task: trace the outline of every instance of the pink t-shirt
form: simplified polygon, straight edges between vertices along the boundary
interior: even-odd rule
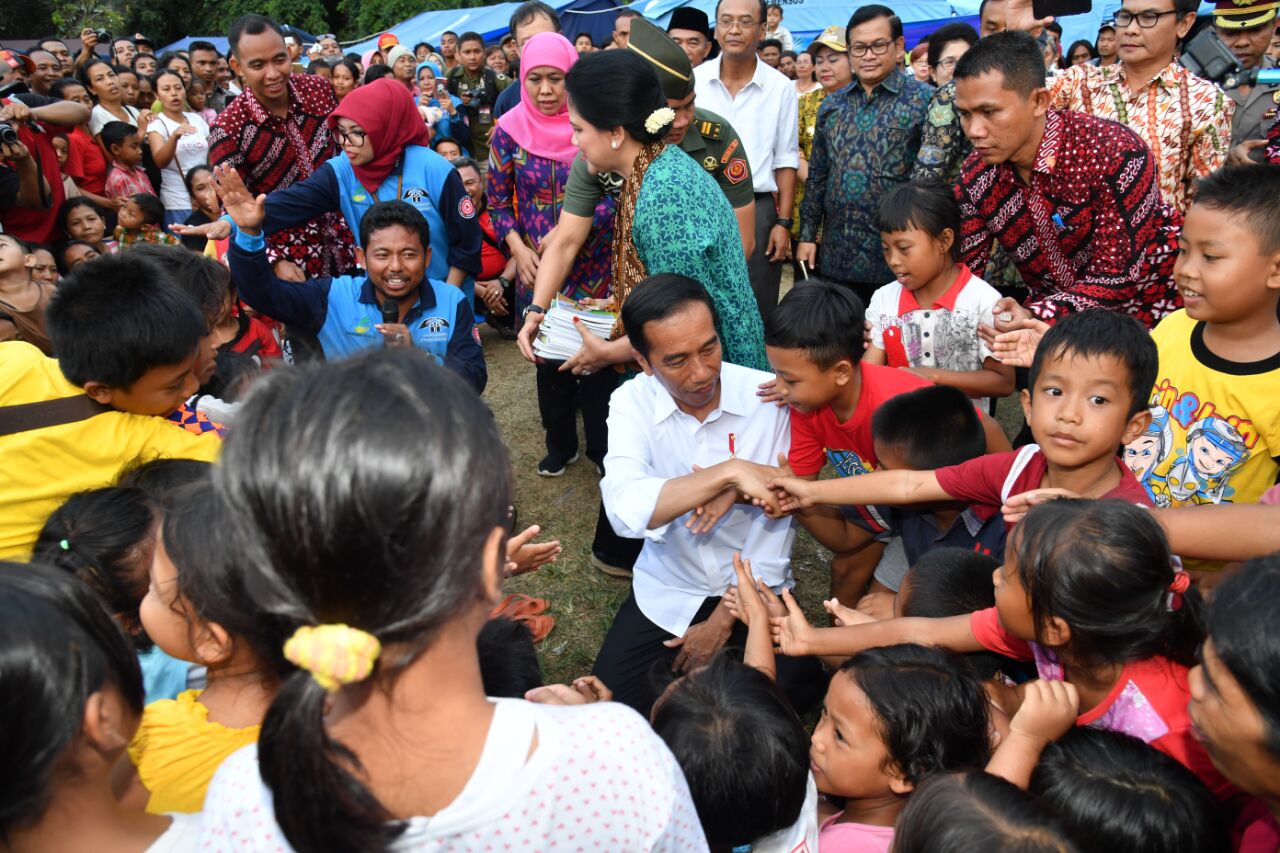
[[[893,827],[876,826],[852,822],[837,822],[840,815],[836,814],[829,818],[822,824],[819,839],[819,853],[889,853],[892,846],[895,831]]]
[[[1077,725],[1125,733],[1140,739],[1173,758],[1195,773],[1207,787],[1224,801],[1238,791],[1215,767],[1204,747],[1194,736],[1187,707],[1189,699],[1188,667],[1159,656],[1126,664],[1108,695],[1098,705],[1078,715]],[[1065,681],[1064,668],[1053,651],[1037,643],[1024,641],[1006,631],[999,621],[995,607],[972,613],[969,626],[977,642],[988,650],[1019,660],[1034,660],[1039,677],[1046,680]]]

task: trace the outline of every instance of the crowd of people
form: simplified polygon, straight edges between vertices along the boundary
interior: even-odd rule
[[[607,44],[566,36],[554,8],[528,0],[495,44],[470,31],[408,46],[387,32],[362,56],[252,13],[233,21],[226,56],[206,40],[157,57],[147,38],[39,39],[30,51],[0,50],[0,543],[1,848],[44,853],[97,845],[127,851],[623,850],[812,853],[1110,850],[1277,853],[1280,839],[1280,235],[1280,87],[1248,72],[1275,69],[1280,46],[1273,0],[1219,0],[1209,25],[1244,73],[1226,90],[1179,62],[1198,15],[1192,0],[1125,0],[1096,36],[1061,49],[1062,28],[1021,0],[983,0],[978,27],[949,22],[909,49],[893,8],[861,4],[803,46],[776,3],[720,0],[713,15],[677,7],[665,29],[624,7]],[[556,478],[586,455],[600,480],[589,566],[631,586],[617,613],[558,613],[557,602],[503,592],[503,580],[561,558],[561,543],[539,539],[558,507],[521,505],[486,391],[486,347],[515,347],[531,365],[546,450],[535,474]],[[536,648],[560,617],[609,621],[590,673],[546,685]],[[793,548],[802,529],[832,554],[822,625],[797,604]]]

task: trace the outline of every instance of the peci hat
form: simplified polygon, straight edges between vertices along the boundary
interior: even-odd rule
[[[709,40],[713,40],[713,34],[708,17],[704,11],[691,7],[683,6],[677,8],[673,11],[667,27],[667,33],[674,29],[683,29],[701,33]]]
[[[1213,11],[1213,24],[1223,30],[1236,30],[1251,29],[1275,20],[1280,3],[1276,0],[1218,0]]]
[[[832,25],[823,30],[821,34],[810,43],[806,50],[811,56],[815,56],[819,47],[825,46],[839,53],[846,53],[848,49],[845,39],[844,30],[837,26]]]
[[[694,92],[694,79],[692,66],[686,52],[657,26],[643,17],[635,17],[632,22],[630,38],[626,49],[638,54],[653,66],[662,85],[665,97],[669,100],[683,100]]]

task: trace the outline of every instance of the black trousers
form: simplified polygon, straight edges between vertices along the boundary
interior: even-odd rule
[[[669,649],[662,644],[674,636],[651,622],[640,609],[632,591],[621,606],[597,656],[592,673],[613,691],[615,701],[628,705],[647,717],[654,702],[665,688],[678,675],[670,671],[679,649]],[[779,655],[777,659],[777,682],[798,714],[816,706],[825,693],[827,679],[817,658],[793,658]],[[737,622],[725,647],[739,649],[745,646],[747,627]],[[705,621],[720,603],[719,596],[706,599],[694,617],[693,624]]]
[[[776,204],[772,193],[756,193],[755,198],[755,250],[747,259],[748,275],[762,318],[768,319],[778,304],[783,262],[771,262],[766,255],[767,244],[773,227],[777,220]]]
[[[607,421],[609,398],[618,383],[619,374],[610,368],[588,375],[576,375],[569,371],[558,371],[563,362],[545,362],[536,365],[536,380],[538,401],[548,454],[565,462],[578,452],[577,409],[581,405],[587,457],[598,464],[602,463],[608,449]]]

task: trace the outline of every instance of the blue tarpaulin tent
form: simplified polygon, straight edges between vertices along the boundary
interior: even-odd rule
[[[190,43],[196,41],[206,41],[211,43],[217,48],[219,52],[225,55],[229,49],[228,39],[224,36],[188,36],[180,40],[157,50],[157,56],[168,52],[189,50]]]

